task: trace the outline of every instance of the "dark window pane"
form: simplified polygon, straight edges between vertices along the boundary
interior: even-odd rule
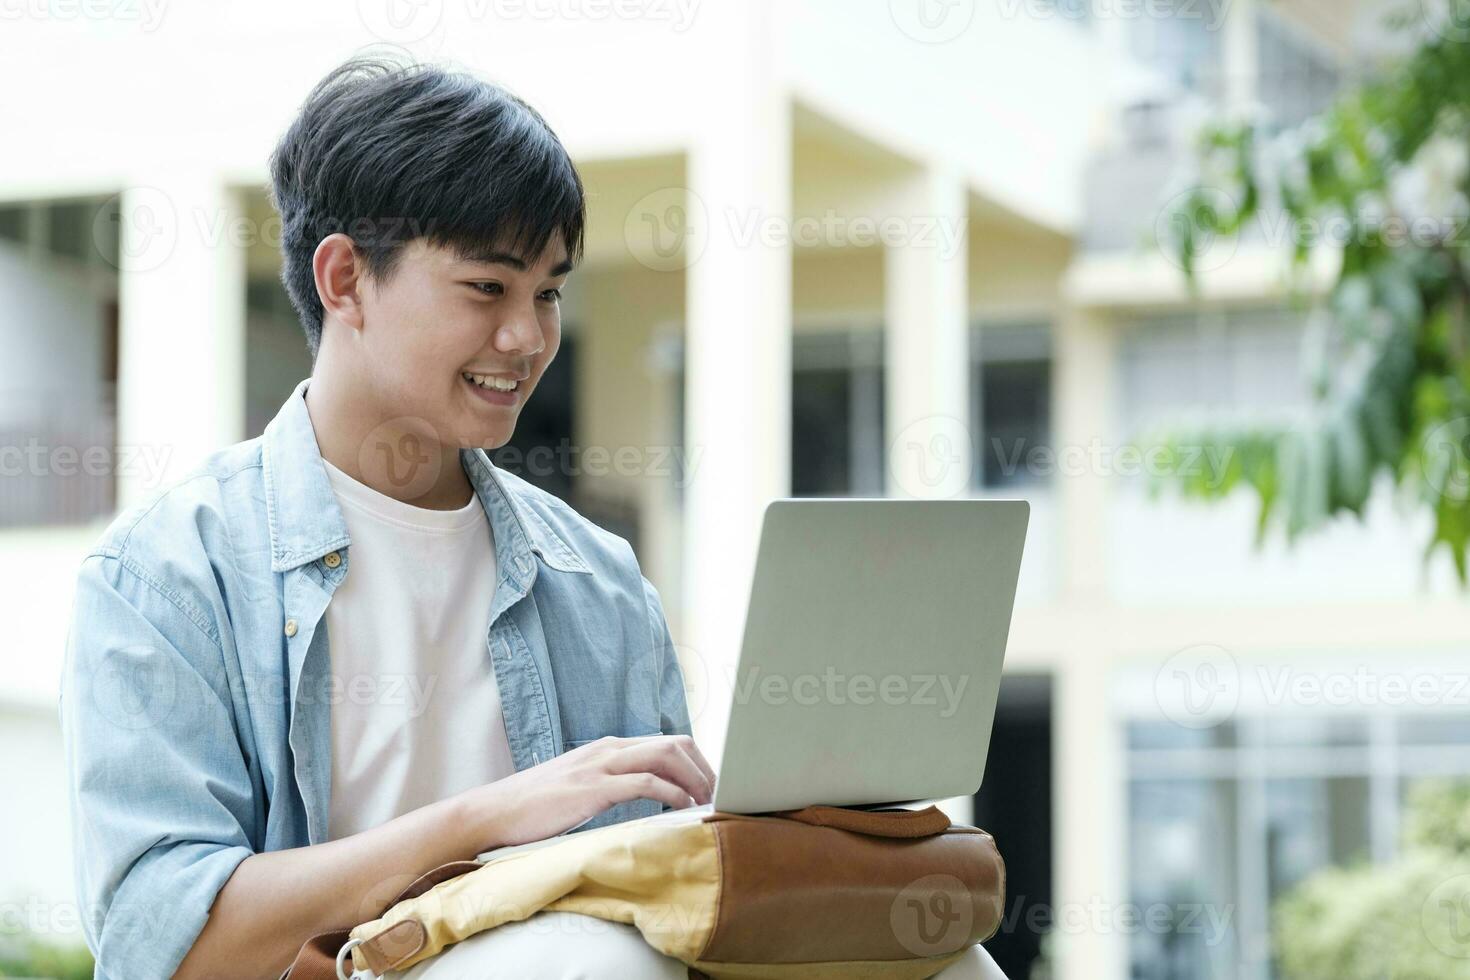
[[[1301,779],[1276,779],[1267,781],[1267,851],[1270,901],[1274,902],[1286,891],[1316,870],[1331,865],[1342,866],[1368,856],[1370,843],[1369,828],[1369,783],[1363,776]]]
[[[101,202],[87,200],[55,203],[49,208],[49,248],[54,254],[81,262],[88,262],[96,251],[96,247],[93,243],[93,225]],[[102,227],[109,229],[117,227],[109,223]]]
[[[978,388],[981,394],[983,445],[978,448],[982,485],[989,487],[1011,486],[1043,481],[1046,470],[1037,466],[1034,452],[1048,448],[1050,440],[1050,362],[1046,360],[983,362],[979,368]]]
[[[804,370],[795,372],[792,385],[792,493],[796,496],[844,495],[849,492],[851,448],[849,435],[850,374],[844,370]]]
[[[27,207],[21,205],[0,206],[0,239],[18,242],[22,241],[25,235]]]
[[[792,412],[792,494],[796,496],[881,496],[884,491],[885,454],[882,331],[860,330],[808,334],[793,339]]]
[[[1235,928],[1239,904],[1235,877],[1237,800],[1234,782],[1222,780],[1137,780],[1130,785],[1130,902],[1151,917],[1134,924],[1130,944],[1131,976],[1137,980],[1202,980],[1235,975],[1238,956]],[[1100,928],[1122,928],[1126,923],[1099,924]]]

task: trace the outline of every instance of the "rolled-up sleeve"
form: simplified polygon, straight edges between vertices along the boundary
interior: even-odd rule
[[[660,727],[661,733],[693,735],[683,674],[658,592],[647,577],[643,575],[642,580],[648,609],[659,674]]]
[[[253,853],[247,829],[254,809],[251,781],[237,734],[217,629],[188,599],[187,590],[122,557],[96,554],[85,561],[79,574],[58,702],[66,758],[77,893],[86,940],[97,960],[96,976],[132,980],[172,976],[204,926],[215,897],[241,861]]]

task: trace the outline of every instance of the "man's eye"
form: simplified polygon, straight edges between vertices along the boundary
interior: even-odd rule
[[[562,297],[561,289],[557,288],[545,290],[541,295],[544,301],[551,302],[559,302]]]
[[[488,295],[494,295],[503,292],[503,285],[497,282],[472,282],[472,287],[479,291]]]

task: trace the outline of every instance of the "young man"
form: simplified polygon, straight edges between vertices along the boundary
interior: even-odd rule
[[[260,437],[219,451],[174,488],[118,517],[80,569],[60,704],[69,771],[79,899],[99,978],[278,976],[310,935],[368,920],[422,871],[478,852],[711,800],[714,774],[693,741],[679,666],[659,598],[626,543],[489,461],[484,449],[504,445],[560,342],[558,296],[582,250],[584,191],[565,150],[542,118],[517,98],[486,82],[432,68],[350,61],[316,87],[272,157],[273,197],[283,220],[284,282],[303,323],[315,365]]]

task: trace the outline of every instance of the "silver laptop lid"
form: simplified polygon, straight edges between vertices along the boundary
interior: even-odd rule
[[[982,781],[1030,507],[1022,500],[807,499],[774,500],[765,511],[714,805],[728,812],[756,812],[815,804],[857,805],[946,798],[974,793]]]

